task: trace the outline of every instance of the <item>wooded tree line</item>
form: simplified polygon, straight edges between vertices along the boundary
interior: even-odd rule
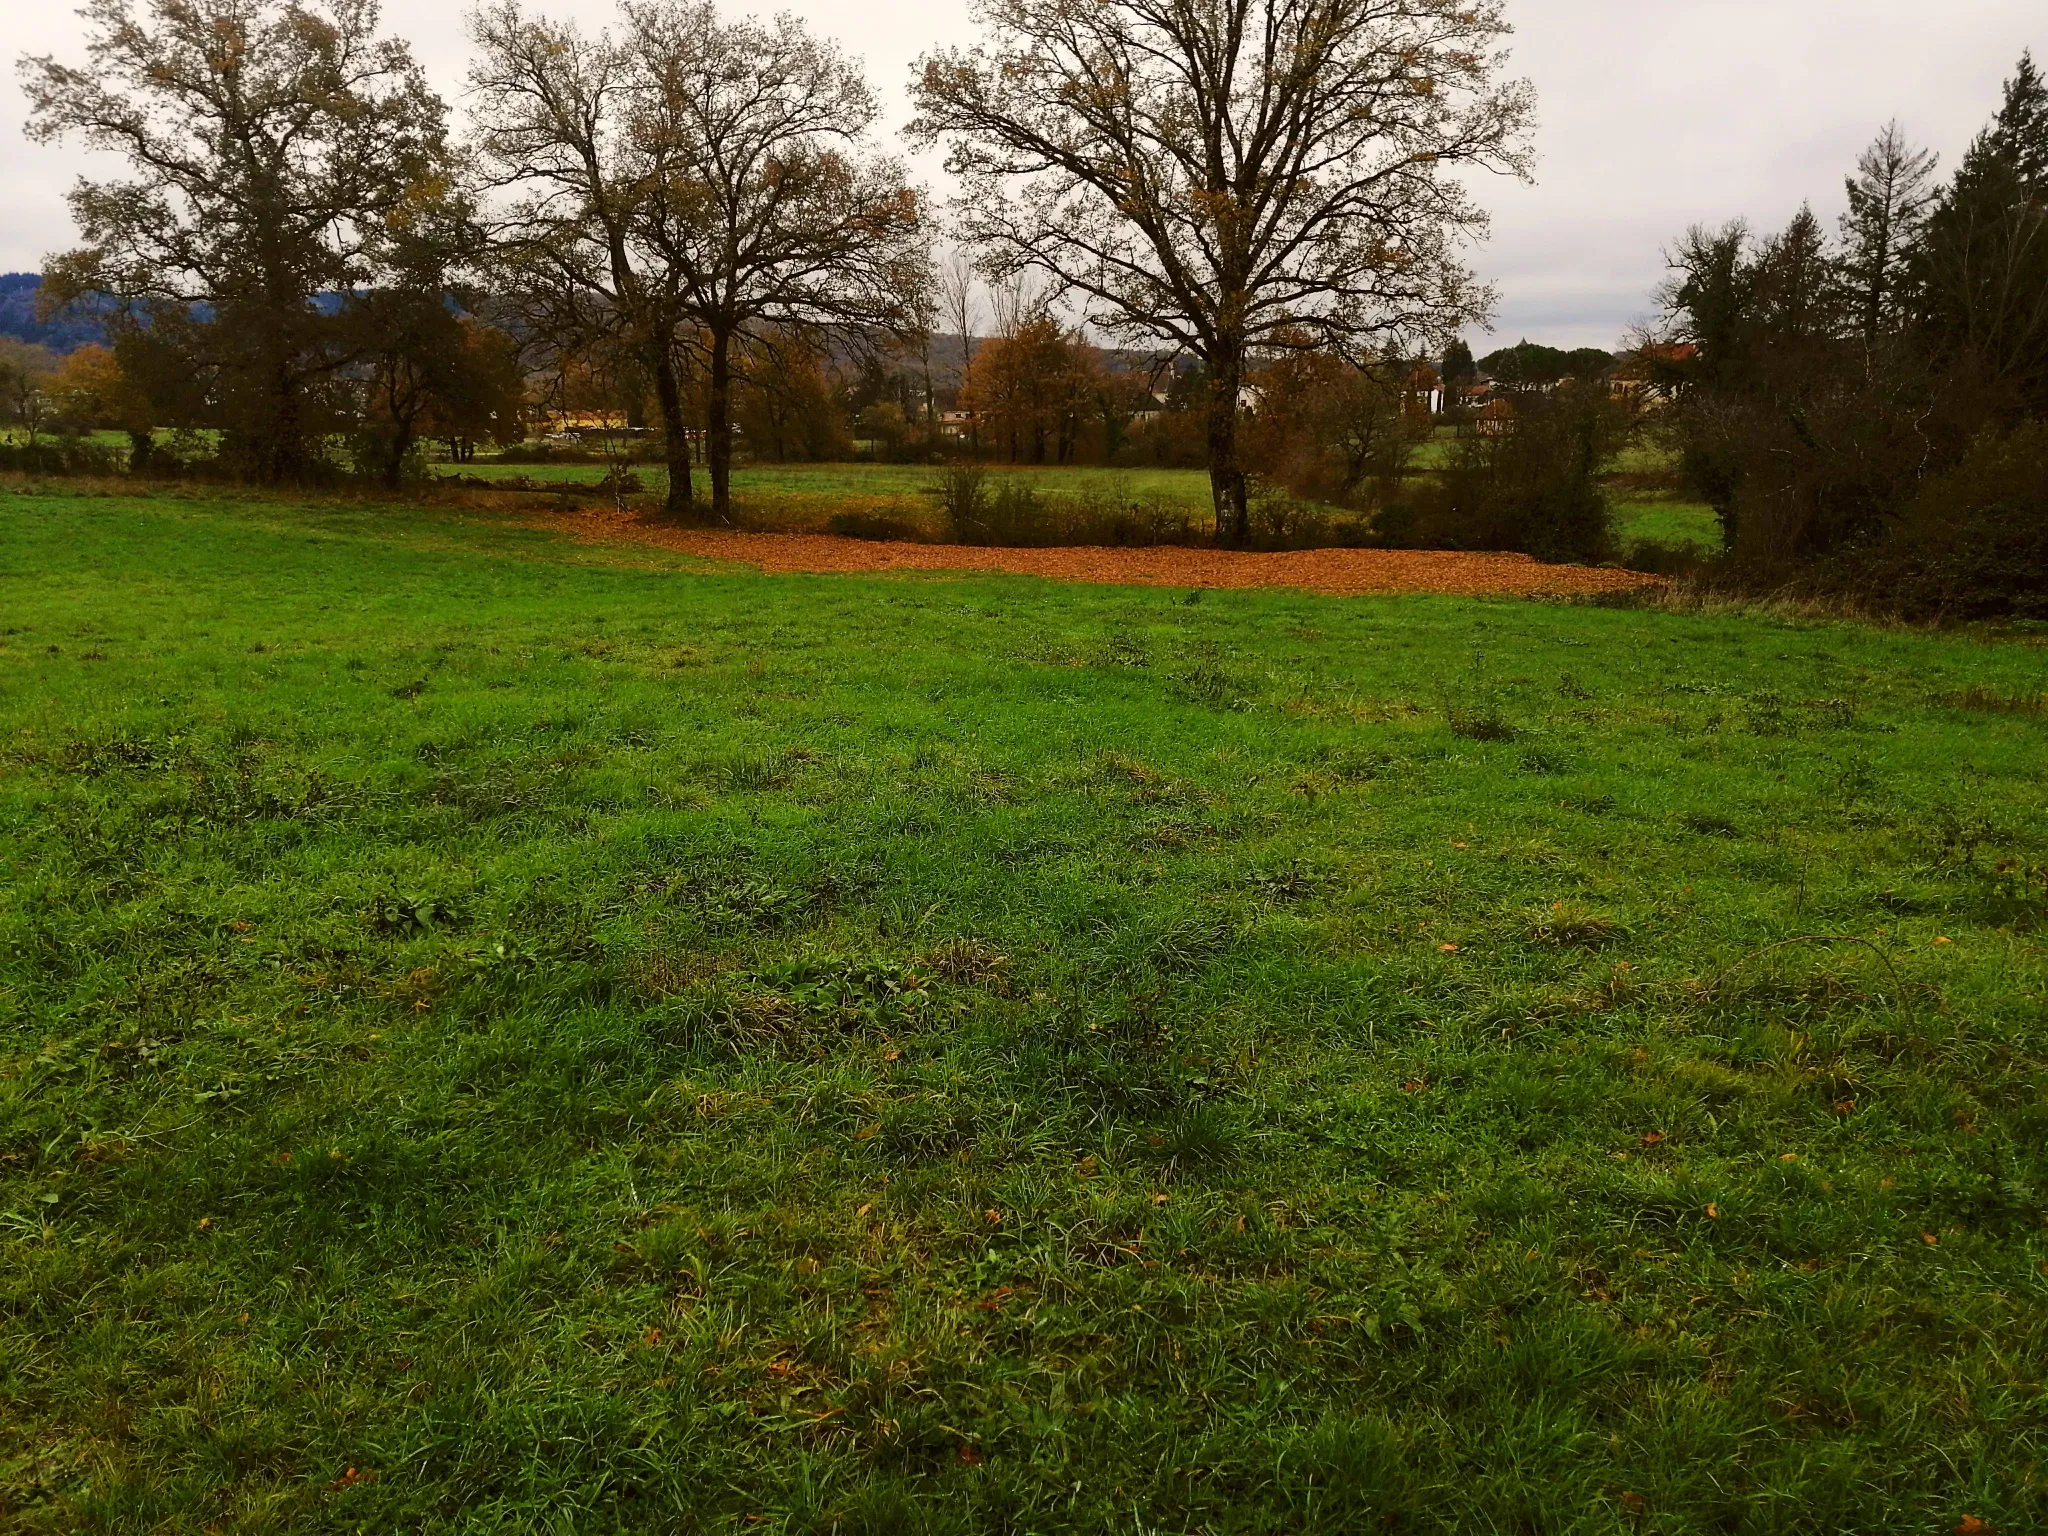
[[[669,466],[669,512],[698,512],[697,444],[713,517],[728,513],[733,427],[786,451],[935,416],[930,344],[945,293],[928,251],[939,221],[876,136],[877,103],[856,65],[793,18],[731,20],[700,0],[622,0],[615,26],[594,35],[502,0],[473,17],[472,114],[459,135],[403,42],[381,34],[371,0],[87,0],[87,63],[25,60],[32,133],[123,155],[127,177],[80,183],[70,197],[83,244],[48,264],[45,299],[105,305],[117,388],[104,416],[134,421],[138,468],[154,448],[143,424],[212,429],[223,465],[264,482],[318,477],[344,442],[357,469],[397,479],[423,435],[466,440],[508,431],[515,380],[546,377],[557,402],[602,397],[647,415]],[[1241,389],[1260,354],[1316,350],[1357,364],[1442,339],[1489,304],[1458,256],[1485,221],[1454,172],[1469,165],[1522,173],[1530,93],[1500,76],[1501,0],[1207,0],[991,0],[976,51],[933,53],[918,68],[913,144],[945,144],[962,189],[951,228],[997,290],[1033,282],[1067,302],[1108,343],[1193,359],[1200,454],[1210,469],[1219,534],[1240,542],[1247,531]],[[1047,316],[1001,331],[960,381],[984,429],[1020,458],[1066,458],[1091,433],[1107,453],[1146,403]],[[894,345],[896,388],[877,387],[876,350]]]
[[[1995,115],[1944,180],[1933,156],[1887,125],[1846,178],[1847,210],[1832,235],[1806,207],[1781,231],[1759,237],[1743,222],[1690,229],[1668,254],[1673,272],[1664,294],[1663,379],[1679,400],[1673,417],[1688,482],[1720,515],[1732,573],[1741,579],[1855,587],[1903,606],[1952,612],[2048,611],[2048,90],[2032,57],[2023,55]]]

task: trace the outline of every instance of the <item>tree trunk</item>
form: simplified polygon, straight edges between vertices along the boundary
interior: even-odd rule
[[[395,491],[401,485],[405,463],[414,439],[411,420],[395,418],[389,458],[385,466],[384,480],[387,487]]]
[[[1242,383],[1243,361],[1240,348],[1222,345],[1208,359],[1210,369],[1207,432],[1208,461],[1217,541],[1238,550],[1247,547],[1250,537],[1247,480],[1238,456],[1238,398]]]
[[[669,482],[664,514],[673,519],[688,520],[693,514],[693,493],[687,423],[683,409],[680,381],[666,342],[655,348],[653,367]]]
[[[127,433],[130,443],[128,471],[131,476],[142,476],[150,470],[153,451],[153,433],[151,429],[131,429]]]
[[[711,341],[707,403],[706,450],[712,489],[712,513],[717,522],[730,523],[730,486],[731,452],[730,416],[731,406],[730,331],[713,328]]]

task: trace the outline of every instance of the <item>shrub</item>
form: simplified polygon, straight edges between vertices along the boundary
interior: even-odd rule
[[[45,438],[32,444],[0,441],[0,471],[6,471],[58,476],[83,475],[117,475],[127,470],[127,451],[72,438]]]
[[[944,511],[947,542],[983,546],[1014,547],[1096,546],[1135,547],[1206,542],[1191,508],[1170,502],[1132,498],[1121,486],[1066,494],[1045,494],[1024,474],[991,474],[975,465],[948,466],[930,489]]]
[[[923,539],[921,530],[902,520],[866,512],[839,512],[828,518],[827,529],[832,534],[861,540],[919,542]]]
[[[1874,549],[1853,554],[1822,576],[1823,584],[1845,586],[1869,604],[1906,616],[1969,620],[1991,618],[2048,619],[2048,422],[2029,422],[2008,433],[1980,436],[1953,469],[1926,481],[1904,519]]]
[[[1633,408],[1595,387],[1519,395],[1510,431],[1461,438],[1449,466],[1433,481],[1420,481],[1405,498],[1382,509],[1373,523],[1378,542],[1391,547],[1520,551],[1541,560],[1594,563],[1612,555],[1611,511],[1597,476],[1633,435]]]

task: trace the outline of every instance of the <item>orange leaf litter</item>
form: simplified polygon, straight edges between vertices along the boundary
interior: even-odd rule
[[[1620,569],[1542,564],[1523,554],[1363,549],[1327,549],[1263,553],[1179,547],[1121,548],[1101,547],[1009,548],[858,540],[829,534],[748,532],[680,527],[634,510],[606,509],[547,518],[549,526],[566,527],[584,542],[641,543],[705,558],[747,563],[767,574],[992,571],[1074,582],[1195,588],[1291,588],[1328,595],[1420,593],[1530,597],[1582,596],[1662,586],[1663,578]]]

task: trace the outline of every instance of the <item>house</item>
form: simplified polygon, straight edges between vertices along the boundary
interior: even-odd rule
[[[941,412],[939,416],[939,429],[942,436],[951,440],[963,440],[972,436],[976,428],[976,414],[970,410],[955,409]]]
[[[1608,387],[1614,398],[1639,400],[1645,405],[1670,403],[1676,397],[1679,379],[1697,356],[1697,348],[1688,343],[1649,343],[1624,356],[1609,376]]]
[[[1482,436],[1502,436],[1512,434],[1516,425],[1516,411],[1511,401],[1504,396],[1488,401],[1478,412],[1475,419],[1475,430]]]
[[[1409,408],[1416,412],[1433,416],[1444,410],[1445,396],[1442,378],[1436,369],[1426,362],[1418,362],[1404,381]]]

